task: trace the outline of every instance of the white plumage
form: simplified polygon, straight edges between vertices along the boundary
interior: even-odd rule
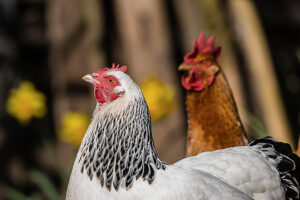
[[[187,169],[170,165],[164,170],[160,170],[156,171],[155,178],[152,184],[148,184],[148,182],[141,179],[134,180],[133,186],[129,189],[125,187],[120,187],[117,191],[113,189],[110,191],[106,188],[102,188],[99,182],[96,178],[91,181],[87,175],[81,173],[78,167],[74,166],[67,193],[67,199],[77,200],[82,199],[87,199],[108,200],[112,199],[125,200],[138,200],[142,199],[165,200],[200,200],[216,199],[223,200],[227,199],[238,200],[250,200],[251,198],[225,183],[209,174],[197,170]]]
[[[236,147],[213,151],[214,152],[205,152],[193,157],[186,158],[176,163],[177,166],[186,167],[201,170],[221,178],[231,185],[232,185],[257,200],[268,200],[266,199],[278,200],[285,199],[285,192],[282,187],[280,177],[278,171],[270,162],[265,154],[249,146],[244,146],[240,147]]]
[[[199,200],[251,199],[249,195],[255,199],[285,199],[285,191],[281,184],[279,173],[272,163],[264,153],[252,147],[238,147],[200,154],[194,157],[186,158],[170,166],[160,161],[156,154],[152,139],[150,117],[148,109],[141,91],[128,75],[115,68],[99,74],[99,76],[114,76],[119,82],[118,91],[123,91],[116,100],[97,105],[92,121],[79,149],[73,168],[68,187],[66,199],[70,200],[89,199],[101,199],[105,200],[114,199],[132,199]]]

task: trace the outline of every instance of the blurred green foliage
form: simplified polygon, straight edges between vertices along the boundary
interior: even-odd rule
[[[15,189],[10,187],[6,187],[6,193],[5,195],[7,199],[12,200],[38,200],[43,199],[42,196],[49,200],[59,200],[63,199],[54,185],[48,177],[43,172],[36,170],[32,170],[29,175],[30,181],[32,182],[40,189],[41,193],[36,192],[28,196],[19,191]]]

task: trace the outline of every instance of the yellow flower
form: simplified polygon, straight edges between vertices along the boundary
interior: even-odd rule
[[[175,102],[174,98],[175,94],[175,90],[171,85],[167,85],[161,82],[157,77],[153,76],[148,78],[141,85],[141,89],[144,95],[148,105],[150,111],[151,117],[153,121],[156,121],[162,118],[167,115],[173,110],[175,106]]]
[[[32,117],[42,118],[46,113],[47,110],[46,105],[46,99],[44,94],[36,90],[32,82],[28,81],[23,81],[19,87],[15,89],[11,89],[8,99],[6,103],[6,107],[8,114],[17,119],[21,125],[25,125],[29,123]]]
[[[77,147],[79,147],[83,138],[84,135],[90,123],[90,117],[87,115],[82,113],[76,112],[69,112],[65,114],[64,115],[62,121],[62,126],[60,130],[59,131],[59,139],[66,142],[70,143]]]

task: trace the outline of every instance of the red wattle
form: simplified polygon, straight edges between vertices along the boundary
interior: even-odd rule
[[[103,95],[99,90],[99,88],[95,87],[94,91],[94,95],[96,100],[97,101],[101,103],[105,103],[105,99]]]
[[[209,77],[205,85],[202,81],[195,77],[194,73],[192,76],[191,74],[191,78],[188,78],[183,75],[181,78],[181,80],[183,87],[187,90],[201,91],[203,89],[210,86],[213,82],[215,77],[213,76]]]

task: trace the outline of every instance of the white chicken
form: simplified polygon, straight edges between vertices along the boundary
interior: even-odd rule
[[[151,121],[147,105],[140,89],[125,72],[126,66],[119,68],[114,66],[110,68],[105,68],[82,78],[94,85],[94,95],[97,102],[92,121],[85,135],[75,160],[67,191],[66,200],[89,199],[101,199],[105,200],[116,199],[154,199],[177,200],[240,199],[244,200],[253,198],[262,199],[284,199],[288,191],[294,195],[299,195],[297,183],[290,175],[290,171],[295,165],[291,159],[286,157],[282,160],[288,160],[291,165],[282,172],[276,168],[281,161],[282,155],[277,153],[272,145],[266,147],[260,143],[249,146],[231,148],[208,153],[204,153],[197,156],[184,159],[173,165],[166,164],[159,159],[153,144],[151,129]],[[284,172],[288,184],[280,179]],[[254,195],[262,192],[261,196]]]

